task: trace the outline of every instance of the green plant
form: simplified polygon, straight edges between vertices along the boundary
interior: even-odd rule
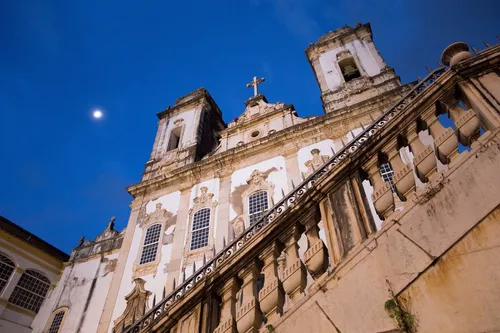
[[[274,325],[269,324],[267,325],[266,326],[266,327],[269,333],[274,333],[275,331],[274,327],[272,326]]]
[[[415,319],[413,315],[401,307],[398,301],[394,299],[388,299],[384,305],[384,309],[388,312],[389,316],[397,321],[398,327],[403,330],[410,333],[413,331],[413,327],[415,322]]]

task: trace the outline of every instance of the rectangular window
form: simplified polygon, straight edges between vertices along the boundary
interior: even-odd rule
[[[209,235],[210,221],[210,208],[204,208],[199,210],[195,213],[193,217],[192,228],[191,243],[190,250],[195,250],[204,247],[208,246]]]
[[[260,219],[264,214],[268,208],[268,197],[266,191],[261,191],[251,195],[248,200],[249,217],[249,221],[250,225],[255,223],[260,220]]]
[[[390,163],[385,163],[380,166],[380,173],[384,182],[388,182],[390,185],[392,193],[393,192],[395,192],[395,187],[393,178],[394,174],[394,172],[389,164]]]
[[[173,150],[179,148],[180,142],[181,132],[182,128],[181,127],[177,127],[177,128],[172,129],[170,136],[169,142],[167,147],[167,151]]]
[[[141,265],[147,263],[155,261],[159,244],[160,236],[162,225],[160,224],[156,224],[151,226],[147,229],[145,237],[143,247],[139,264]]]

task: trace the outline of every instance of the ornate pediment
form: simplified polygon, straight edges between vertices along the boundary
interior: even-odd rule
[[[282,102],[274,103],[268,103],[266,99],[263,95],[258,95],[249,99],[246,103],[246,108],[241,116],[237,118],[228,124],[229,129],[245,123],[249,122],[254,119],[263,115],[271,113],[277,110],[283,109],[286,105]]]
[[[265,173],[258,170],[254,170],[251,174],[247,181],[248,186],[243,193],[242,196],[245,197],[254,192],[258,190],[264,190],[269,191],[271,196],[272,191],[274,188],[274,184],[273,184],[267,180],[268,173]]]
[[[127,301],[126,307],[122,315],[113,322],[115,327],[114,332],[117,333],[122,333],[126,327],[132,324],[136,320],[144,315],[149,309],[148,301],[151,294],[151,292],[145,289],[145,280],[139,278],[135,278],[134,281],[135,285],[133,290],[125,297],[126,303]]]
[[[208,188],[204,186],[200,188],[200,194],[196,197],[193,200],[194,204],[192,208],[191,208],[189,212],[191,213],[205,207],[210,208],[211,208],[215,207],[218,203],[217,201],[213,199],[214,195],[213,193],[208,193]]]
[[[156,210],[151,213],[146,215],[142,221],[140,221],[140,227],[144,227],[157,223],[162,223],[170,219],[173,215],[173,213],[167,210],[162,208],[162,204],[160,203],[156,203],[156,208],[154,209]]]

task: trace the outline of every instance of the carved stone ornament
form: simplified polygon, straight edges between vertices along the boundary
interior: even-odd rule
[[[162,204],[160,203],[156,203],[156,206],[155,211],[149,214],[146,214],[140,225],[138,221],[139,227],[144,228],[145,228],[150,225],[157,223],[164,223],[170,219],[173,215],[172,212],[162,208]]]
[[[212,252],[213,242],[213,233],[215,208],[219,202],[213,199],[214,195],[213,193],[209,193],[207,186],[200,187],[200,194],[193,199],[194,205],[189,211],[189,224],[188,233],[184,250],[184,255],[183,268],[194,262],[203,260],[203,254],[207,259]],[[204,208],[210,209],[210,221],[208,243],[205,247],[190,251],[192,230],[192,226],[194,214]]]
[[[321,167],[331,158],[329,155],[322,155],[320,154],[320,150],[315,148],[311,150],[311,152],[312,158],[304,163],[307,168],[306,176],[307,175],[308,176]]]
[[[244,232],[245,228],[244,217],[241,215],[231,221],[229,222],[232,224],[235,236],[235,237],[239,237]]]
[[[248,186],[242,194],[244,211],[243,209],[243,219],[248,219],[249,213],[248,198],[254,193],[260,191],[266,191],[268,195],[268,199],[272,199],[274,192],[274,184],[268,181],[267,177],[270,172],[269,171],[265,173],[258,170],[254,170],[247,181]],[[268,208],[272,207],[272,202],[268,201]],[[248,220],[245,222],[245,226],[249,226],[250,222]],[[236,229],[235,232],[236,235]]]
[[[247,181],[248,186],[242,194],[244,198],[248,197],[251,194],[259,190],[264,190],[268,191],[271,196],[274,189],[274,184],[270,183],[267,179],[267,175],[259,170],[254,170]]]
[[[207,208],[205,207],[211,208],[215,207],[217,205],[217,201],[213,200],[214,194],[212,193],[208,193],[208,188],[204,186],[200,188],[200,192],[199,196],[195,197],[193,200],[194,204],[192,208],[191,208],[189,212],[190,214],[194,211],[196,211],[202,208]]]
[[[134,279],[135,286],[133,290],[125,297],[127,303],[123,314],[114,321],[114,333],[122,333],[124,328],[128,327],[129,325],[133,324],[134,316],[136,320],[145,314],[144,309],[146,312],[149,310],[149,306],[148,302],[151,292],[145,289],[145,280],[138,278]]]
[[[263,95],[258,95],[256,99],[254,96],[254,103],[248,103],[246,108],[242,115],[237,118],[233,121],[229,123],[228,127],[232,128],[250,121],[256,117],[262,115],[284,108],[285,104],[283,102],[273,103],[268,103]]]
[[[104,232],[97,236],[94,241],[95,243],[99,242],[112,238],[119,236],[119,232],[115,230],[114,229],[114,222],[116,218],[113,216],[108,223],[108,224]]]
[[[343,87],[343,91],[346,98],[353,95],[358,94],[367,89],[370,87],[371,83],[369,78],[365,76],[361,76],[361,77],[354,79],[351,80],[345,83]]]

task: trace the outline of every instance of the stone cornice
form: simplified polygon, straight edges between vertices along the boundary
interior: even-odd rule
[[[200,181],[203,175],[207,179],[211,177],[218,171],[219,178],[223,174],[232,172],[237,162],[253,156],[257,156],[264,151],[269,151],[273,149],[282,150],[285,145],[297,139],[304,141],[304,137],[309,136],[315,139],[326,135],[324,129],[340,123],[345,124],[345,114],[329,113],[292,126],[286,129],[273,134],[238,147],[232,148],[221,153],[215,154],[206,159],[200,161],[171,171],[168,175],[164,174],[128,187],[127,190],[134,198],[147,192],[163,188],[175,183],[177,186],[182,183],[191,179],[194,184]],[[356,125],[351,128],[343,128],[339,126],[339,138],[346,134],[350,130],[360,126],[355,121],[369,114],[352,115],[351,123]],[[228,172],[219,172],[226,167]],[[333,133],[329,131],[330,136]]]
[[[352,28],[347,25],[341,28],[334,31],[331,31],[319,38],[315,44],[311,43],[305,52],[309,59],[313,59],[323,52],[329,48],[335,47],[352,41],[352,40],[361,39],[367,37],[372,38],[372,32],[370,23],[365,23]]]
[[[205,88],[199,88],[193,92],[177,99],[177,101],[184,98],[188,97],[189,95],[193,95],[193,97],[187,101],[176,104],[172,107],[169,107],[163,111],[159,112],[157,116],[160,120],[166,117],[170,117],[180,112],[185,111],[189,107],[199,107],[203,108],[206,102],[214,109],[221,118],[222,114],[218,106],[214,100]]]

